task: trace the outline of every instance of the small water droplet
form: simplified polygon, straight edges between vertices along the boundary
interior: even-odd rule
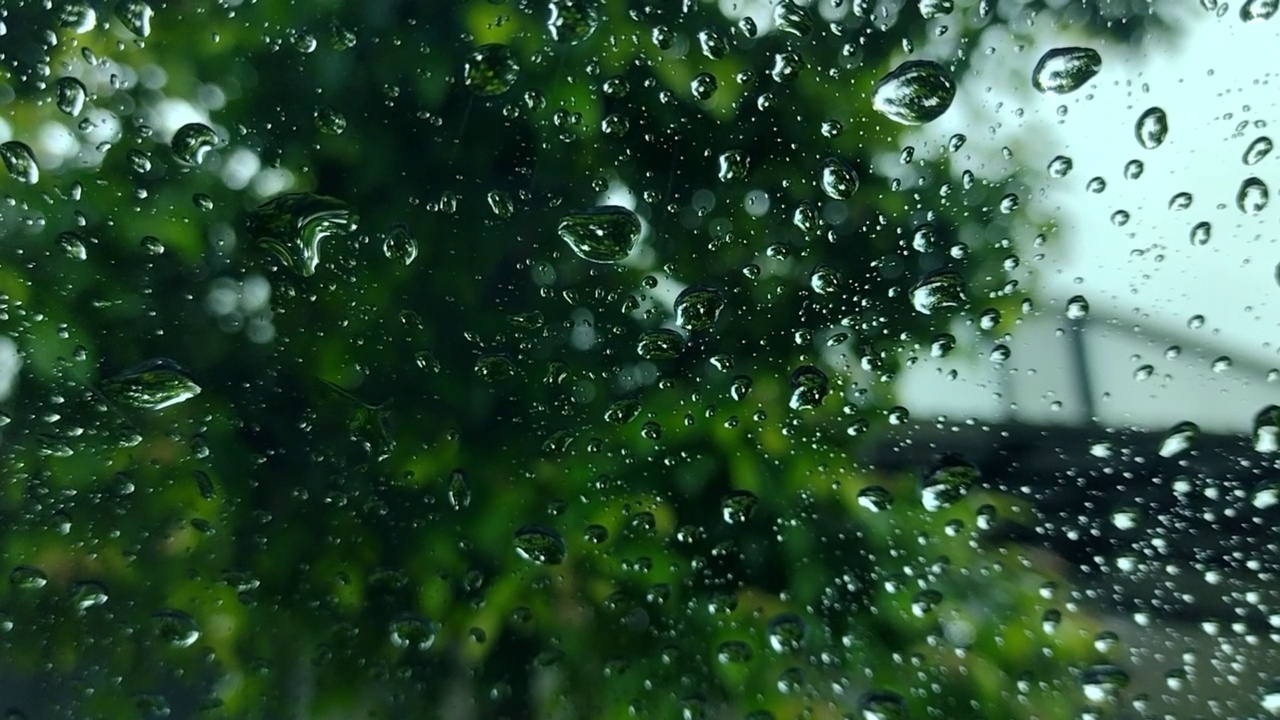
[[[730,493],[723,498],[721,504],[722,517],[725,523],[731,525],[745,524],[754,514],[759,504],[759,499],[755,494],[744,490],[739,490]]]
[[[167,609],[159,612],[152,616],[153,630],[156,638],[172,647],[179,648],[189,647],[199,639],[201,633],[195,619],[188,614],[179,610]]]
[[[395,617],[390,624],[390,640],[393,646],[404,649],[410,649],[421,652],[429,649],[433,646],[437,636],[437,628],[434,622],[424,617],[409,613],[403,613]]]
[[[1158,107],[1152,107],[1142,113],[1136,123],[1135,128],[1135,136],[1143,148],[1150,150],[1158,148],[1166,139],[1169,129],[1167,116],[1164,110]]]
[[[408,267],[416,258],[418,254],[418,246],[416,240],[410,233],[407,227],[403,225],[396,225],[388,233],[384,239],[383,248],[384,255],[392,261]]]

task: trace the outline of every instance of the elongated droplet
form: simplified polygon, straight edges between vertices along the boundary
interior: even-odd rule
[[[310,193],[292,193],[271,199],[251,212],[247,221],[251,236],[289,268],[305,276],[313,276],[319,263],[322,242],[331,235],[348,234],[355,231],[358,225],[358,217],[347,204],[334,198]]]
[[[872,103],[874,109],[894,121],[908,125],[918,125],[930,122],[944,114],[953,102],[956,92],[956,85],[946,70],[939,64],[932,61],[915,60],[905,62],[877,82],[873,90]]]
[[[199,394],[201,390],[189,371],[174,361],[166,358],[158,358],[147,361],[102,382],[100,390],[110,400],[125,407],[148,410],[157,410],[183,402]]]
[[[1140,144],[1146,149],[1150,150],[1158,148],[1164,141],[1169,131],[1167,116],[1164,110],[1158,107],[1152,107],[1142,113],[1135,126],[1135,134]]]
[[[39,179],[39,169],[33,152],[30,147],[20,141],[11,141],[0,144],[0,158],[3,162],[9,174],[16,179],[27,184],[35,184]]]
[[[1245,23],[1258,22],[1268,20],[1275,16],[1280,8],[1280,0],[1246,0],[1242,4],[1240,10],[1240,17]]]
[[[635,213],[624,207],[605,205],[565,216],[560,222],[557,229],[559,235],[579,257],[596,263],[616,263],[628,257],[634,249],[640,237],[642,225]]]
[[[1033,87],[1041,93],[1066,94],[1073,92],[1081,87],[1096,75],[1101,70],[1102,60],[1098,52],[1090,48],[1072,47],[1066,47],[1048,50],[1036,64],[1032,76]]]
[[[1273,142],[1268,136],[1260,136],[1251,142],[1246,149],[1243,155],[1242,160],[1244,164],[1252,166],[1257,164],[1267,157],[1273,149]]]

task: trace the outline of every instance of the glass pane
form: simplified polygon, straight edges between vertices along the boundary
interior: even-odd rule
[[[1276,0],[1149,2],[1134,0],[315,0],[53,0],[0,3],[0,569],[0,701],[11,717],[818,718],[1261,718],[1280,714],[1280,588],[1275,527],[1280,499],[1274,183]]]

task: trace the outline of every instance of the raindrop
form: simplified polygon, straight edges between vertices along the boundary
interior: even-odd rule
[[[666,328],[644,332],[637,343],[637,354],[644,359],[653,360],[669,360],[678,357],[684,350],[686,343],[685,338],[676,331]]]
[[[718,646],[717,653],[717,660],[721,665],[748,663],[753,657],[753,652],[751,648],[747,643],[740,641],[725,641]]]
[[[129,31],[140,37],[148,37],[151,31],[150,22],[153,10],[144,0],[120,0],[115,7],[115,15]]]
[[[935,120],[947,111],[955,97],[956,85],[944,68],[936,62],[920,60],[906,61],[877,82],[873,90],[872,103],[874,109],[890,119],[906,125],[921,125]]]
[[[642,406],[640,402],[634,399],[621,399],[611,403],[604,413],[604,419],[608,422],[615,425],[624,425],[636,419],[642,410]]]
[[[1137,180],[1142,176],[1145,170],[1145,165],[1141,160],[1133,159],[1126,163],[1123,170],[1124,177],[1129,180]]]
[[[108,592],[106,586],[96,581],[85,581],[74,584],[70,593],[73,603],[79,611],[84,612],[91,608],[103,605],[108,599]]]
[[[1084,669],[1081,673],[1079,682],[1086,699],[1093,703],[1112,703],[1117,699],[1119,691],[1128,686],[1129,682],[1129,676],[1127,672],[1117,666],[1109,664],[1097,664]]]
[[[1256,414],[1254,420],[1254,448],[1257,452],[1270,454],[1280,451],[1280,406],[1268,405]]]
[[[859,179],[857,174],[849,164],[837,158],[828,158],[822,162],[820,181],[822,190],[830,197],[837,200],[849,200],[859,187]]]
[[[43,588],[48,583],[48,578],[45,572],[35,567],[27,565],[18,565],[10,572],[9,581],[13,587],[25,590],[31,590]]]
[[[1269,201],[1269,189],[1263,181],[1256,177],[1250,177],[1243,181],[1237,194],[1236,201],[1238,208],[1246,214],[1255,215],[1261,213],[1266,207]]]
[[[329,197],[305,192],[281,195],[264,203],[250,213],[248,223],[251,236],[286,266],[304,276],[314,275],[320,260],[321,245],[329,236],[349,234],[357,229],[358,217],[345,202]]]
[[[888,489],[878,485],[872,485],[861,489],[857,495],[857,501],[860,506],[871,512],[882,512],[887,511],[893,507],[893,497]]]
[[[954,0],[919,0],[919,9],[923,18],[928,19],[933,19],[951,14],[954,10],[955,5]]]
[[[39,169],[33,152],[29,146],[19,141],[8,141],[0,145],[0,158],[3,162],[9,174],[14,178],[26,184],[35,184],[39,178]]]
[[[957,272],[949,270],[939,270],[928,275],[911,288],[910,294],[912,303],[916,310],[923,314],[932,314],[943,309],[964,307],[968,302],[963,278]]]
[[[189,614],[177,610],[170,609],[159,612],[152,616],[154,634],[158,639],[172,647],[179,648],[189,647],[199,639],[200,631],[196,622]]]
[[[418,255],[418,244],[405,225],[397,225],[390,230],[384,239],[383,246],[384,255],[394,262],[406,266],[410,265]]]
[[[701,285],[695,285],[687,288],[680,293],[675,300],[674,307],[677,325],[690,332],[711,330],[715,323],[725,306],[724,295],[717,289]]]
[[[81,234],[74,231],[64,231],[57,236],[56,244],[64,255],[74,260],[83,261],[87,259],[87,250],[84,238]]]
[[[948,508],[963,499],[980,477],[978,469],[973,465],[957,457],[949,456],[944,458],[933,469],[922,478],[921,487],[921,496],[922,504],[927,511],[934,512]]]
[[[1212,228],[1210,223],[1206,221],[1202,221],[1195,224],[1192,228],[1190,234],[1190,241],[1192,245],[1206,245],[1211,239]]]
[[[1102,60],[1098,52],[1090,48],[1072,47],[1066,47],[1048,50],[1038,61],[1033,71],[1032,78],[1033,87],[1041,93],[1068,94],[1080,88],[1097,74],[1101,70]]]
[[[551,0],[549,4],[550,15],[547,24],[552,39],[557,42],[570,45],[577,44],[589,38],[596,30],[600,21],[596,0]]]
[[[799,410],[811,410],[820,406],[829,392],[829,382],[825,373],[813,365],[802,365],[793,371],[790,378],[792,393],[789,404],[792,409]]]
[[[1073,168],[1073,162],[1071,158],[1060,155],[1053,158],[1049,163],[1047,167],[1048,174],[1054,178],[1062,178],[1069,174]]]
[[[1168,120],[1165,111],[1158,107],[1152,107],[1143,112],[1140,116],[1135,126],[1135,136],[1143,148],[1150,150],[1158,148],[1164,141],[1168,133]]]
[[[813,30],[813,21],[804,9],[791,0],[781,0],[774,9],[774,24],[781,30],[799,37],[808,36]]]
[[[87,97],[87,90],[85,86],[78,78],[67,76],[59,79],[55,84],[56,107],[65,114],[72,117],[79,115],[85,105]]]
[[[775,616],[769,621],[766,631],[766,636],[771,649],[775,652],[782,654],[793,653],[802,649],[807,635],[807,625],[801,617],[793,613],[782,613]]]
[[[728,182],[745,178],[748,172],[750,164],[750,157],[742,150],[729,150],[720,154],[718,158],[718,177],[723,182]]]
[[[943,358],[950,354],[956,347],[957,341],[954,335],[950,333],[939,333],[932,341],[930,349],[931,356],[937,358]]]
[[[153,411],[181,403],[199,394],[202,390],[188,370],[174,361],[166,358],[157,358],[142,363],[102,382],[100,390],[108,400],[129,408]]]
[[[395,617],[390,624],[390,640],[393,646],[404,649],[410,649],[421,652],[430,649],[436,640],[437,628],[434,622],[424,617],[409,613],[404,613]]]
[[[178,160],[187,165],[199,165],[208,152],[219,145],[219,139],[214,130],[201,123],[189,123],[179,128],[172,137],[171,147]]]
[[[499,353],[481,355],[477,360],[474,369],[476,377],[484,382],[493,383],[503,381],[514,377],[516,373],[515,365],[506,355]]]
[[[755,494],[744,490],[739,490],[730,493],[724,497],[721,504],[722,518],[726,524],[735,525],[747,522],[754,514],[759,504],[759,499]]]
[[[606,205],[571,214],[562,218],[557,229],[559,235],[579,257],[592,262],[603,263],[614,263],[622,261],[631,254],[639,240],[642,228],[640,220],[635,213],[624,207]]]
[[[500,44],[486,44],[475,49],[468,55],[463,67],[463,84],[477,95],[484,97],[496,96],[507,92],[517,80],[520,71],[520,67],[513,52],[508,46]]]
[[[1258,22],[1268,20],[1275,16],[1280,6],[1280,0],[1245,0],[1242,4],[1240,10],[1240,17],[1245,22]]]
[[[1182,211],[1191,207],[1193,203],[1193,194],[1186,192],[1179,192],[1171,197],[1169,203],[1169,209],[1173,211]]]
[[[339,111],[332,107],[326,106],[322,106],[315,111],[315,123],[318,130],[322,133],[330,135],[339,135],[343,133],[347,126],[347,120]]]
[[[1068,300],[1066,308],[1066,315],[1068,319],[1075,320],[1082,320],[1088,315],[1089,309],[1089,304],[1086,298],[1080,295],[1075,295]]]
[[[1167,432],[1158,450],[1160,457],[1170,458],[1180,454],[1190,448],[1200,433],[1200,429],[1196,424],[1189,421],[1185,421],[1177,424]]]
[[[859,698],[859,720],[907,720],[908,716],[907,703],[902,696],[890,691],[881,690],[866,693]]]
[[[1273,143],[1269,137],[1265,136],[1260,136],[1251,142],[1247,147],[1242,158],[1243,163],[1250,166],[1255,165],[1267,157],[1273,149]]]
[[[712,73],[704,72],[695,76],[690,84],[690,89],[694,98],[700,101],[707,101],[715,94],[718,89],[718,82],[716,78]]]
[[[540,565],[559,565],[564,561],[567,555],[567,544],[563,537],[558,533],[550,529],[533,525],[526,525],[518,530],[514,535],[515,550],[520,557],[529,562]]]

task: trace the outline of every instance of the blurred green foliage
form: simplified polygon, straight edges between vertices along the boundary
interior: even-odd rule
[[[23,365],[5,407],[1,553],[14,574],[0,593],[6,682],[39,694],[19,709],[33,716],[428,717],[878,717],[870,692],[897,693],[914,716],[1073,718],[1083,701],[1072,672],[1098,661],[1092,619],[1078,611],[1044,624],[1064,602],[1057,572],[985,537],[990,522],[1033,510],[980,487],[938,513],[923,510],[915,477],[884,476],[859,460],[892,408],[894,371],[923,355],[948,318],[915,313],[908,290],[938,267],[963,273],[972,312],[1016,303],[997,238],[1036,234],[1022,215],[999,208],[1019,182],[968,182],[959,138],[936,137],[902,164],[904,129],[870,109],[872,84],[904,59],[904,44],[948,67],[966,95],[965,70],[985,28],[1008,22],[983,1],[925,21],[915,4],[848,2],[818,7],[617,0],[489,1],[153,2],[144,38],[138,1],[3,5],[0,50],[4,128],[37,153],[39,182],[3,181],[0,331],[14,339]],[[319,193],[348,208],[359,229],[323,237],[312,276],[264,248],[249,214],[280,192]],[[583,261],[556,234],[562,217],[606,200],[634,208],[645,224],[640,251],[617,266]],[[645,361],[635,351],[642,332],[671,325],[674,294],[688,284],[716,288],[726,305],[712,330],[692,333],[677,359]],[[202,389],[198,395],[159,410],[118,403],[120,375],[153,358],[173,358]],[[1109,2],[1028,3],[1047,22],[1083,21],[1094,36],[1130,40],[1156,28],[1154,18]],[[564,562],[540,566],[519,556],[515,534],[528,525],[564,538]],[[219,141],[194,165],[175,155],[170,138],[187,122],[213,128]],[[844,161],[861,179],[853,199],[833,202],[818,186],[825,158]],[[808,365],[826,375],[828,391],[813,410],[792,409],[792,371]],[[501,43],[520,69],[480,67],[467,88],[476,47]],[[58,108],[58,79],[83,81],[88,101],[74,118]],[[802,638],[773,648],[770,624],[790,612],[802,622]],[[797,12],[803,34],[770,28],[776,12]],[[731,150],[747,172],[720,179],[718,157]],[[716,92],[699,101],[691,88],[700,72],[715,76]],[[927,223],[935,241],[916,252],[911,238]],[[757,37],[735,16],[745,9],[757,20]]]

